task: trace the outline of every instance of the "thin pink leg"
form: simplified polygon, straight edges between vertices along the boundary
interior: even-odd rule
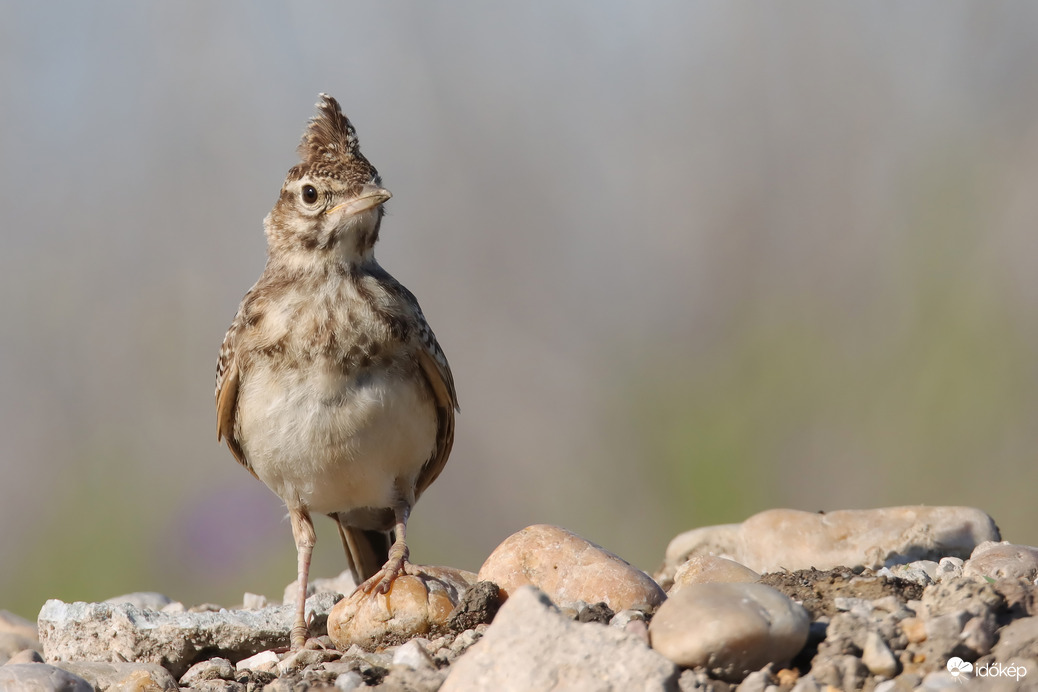
[[[316,541],[316,537],[311,518],[306,510],[298,508],[289,510],[290,520],[297,550],[298,570],[297,568],[299,590],[297,610],[290,636],[291,650],[298,650],[304,648],[309,637],[309,632],[305,617],[305,608],[309,570],[313,548]]]

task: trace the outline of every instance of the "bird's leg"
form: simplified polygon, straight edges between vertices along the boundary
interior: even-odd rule
[[[378,593],[386,594],[390,589],[393,581],[402,574],[409,573],[409,553],[405,537],[406,525],[410,511],[410,505],[405,502],[400,502],[394,508],[395,520],[394,533],[395,539],[389,551],[389,558],[380,571],[376,573],[357,588],[367,594]]]
[[[298,569],[298,603],[295,618],[290,634],[290,644],[293,651],[304,648],[309,637],[309,631],[305,616],[306,599],[308,582],[308,576],[312,552],[316,539],[313,523],[306,509],[296,508],[288,510],[297,551]]]

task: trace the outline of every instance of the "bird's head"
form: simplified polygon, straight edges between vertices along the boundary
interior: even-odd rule
[[[317,104],[317,115],[311,119],[298,148],[301,162],[289,171],[277,202],[265,221],[269,249],[297,262],[316,263],[332,262],[361,263],[370,260],[377,240],[385,203],[392,194],[382,187],[379,173],[360,152],[356,131],[334,98],[322,93]]]

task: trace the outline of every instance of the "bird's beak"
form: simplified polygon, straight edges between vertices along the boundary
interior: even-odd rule
[[[329,214],[337,213],[343,217],[352,216],[368,210],[385,202],[391,198],[392,194],[386,189],[371,186],[365,188],[359,195],[343,203],[329,209],[324,213]]]

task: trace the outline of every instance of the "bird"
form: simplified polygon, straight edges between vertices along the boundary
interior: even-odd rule
[[[301,161],[289,170],[275,205],[264,221],[268,257],[260,278],[245,295],[221,344],[216,375],[217,441],[224,440],[236,460],[278,496],[286,505],[297,553],[298,600],[289,639],[292,651],[305,647],[310,638],[304,607],[315,536],[312,514],[325,514],[336,522],[356,588],[367,594],[388,593],[398,575],[419,573],[411,562],[405,536],[408,519],[417,500],[442,472],[453,445],[456,413],[460,412],[451,368],[414,295],[378,264],[373,253],[391,193],[383,187],[381,176],[360,150],[356,130],[334,98],[322,92],[297,150]]]

